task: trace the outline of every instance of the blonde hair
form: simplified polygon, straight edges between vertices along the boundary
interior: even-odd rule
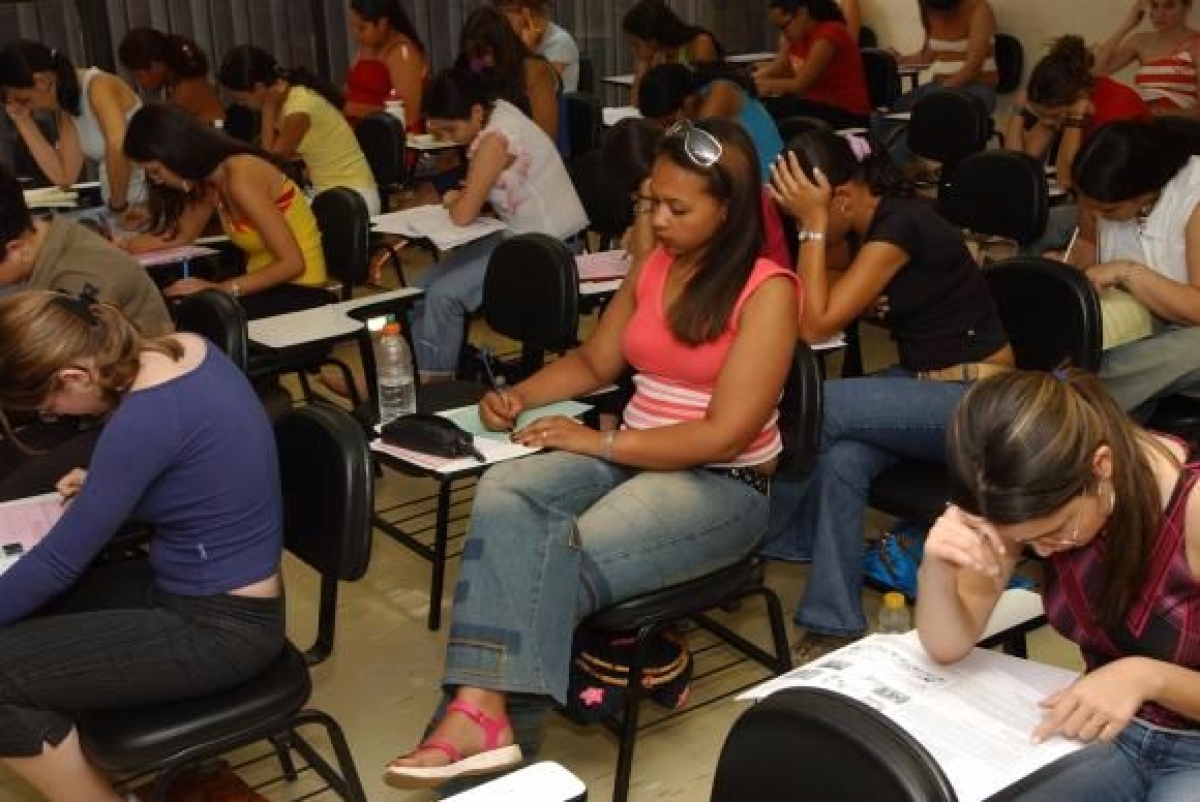
[[[141,351],[156,351],[178,361],[183,355],[182,345],[172,338],[143,339],[136,327],[114,306],[96,301],[86,294],[76,297],[50,291],[25,291],[0,300],[0,341],[6,345],[0,350],[0,408],[16,410],[36,410],[55,388],[60,370],[90,362],[104,401],[111,407],[116,405],[137,376]]]

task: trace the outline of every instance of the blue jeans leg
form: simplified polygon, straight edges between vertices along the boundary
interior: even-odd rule
[[[872,480],[901,458],[943,462],[946,430],[954,409],[968,385],[958,383],[925,381],[909,378],[867,377],[826,382],[824,389],[825,400],[820,449],[816,465],[800,500],[792,527],[781,532],[785,545],[773,540],[764,550],[768,555],[781,549],[801,553],[806,542],[811,542],[812,567],[795,619],[798,624],[817,633],[847,635],[860,633],[868,627],[861,607],[861,561],[864,531],[864,516]]]
[[[426,292],[413,309],[412,316],[416,364],[421,371],[444,373],[453,372],[457,366],[467,318],[482,306],[484,277],[490,256],[506,235],[498,234],[465,245],[453,251],[446,259],[431,266],[415,284]]]
[[[573,630],[580,619],[593,611],[629,597],[679,583],[729,565],[753,551],[766,527],[767,498],[743,483],[702,469],[678,471],[634,471],[589,457],[553,452],[498,465],[485,474],[478,488],[455,598],[444,681],[447,686],[472,686],[517,693],[548,695],[561,703],[565,701]]]
[[[1124,410],[1133,411],[1153,400],[1181,391],[1194,391],[1200,388],[1200,326],[1167,327],[1153,336],[1113,348],[1103,354],[1099,376],[1109,392]]]

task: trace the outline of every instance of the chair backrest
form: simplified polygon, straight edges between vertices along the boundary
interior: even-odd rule
[[[777,126],[782,142],[788,143],[799,134],[817,130],[831,130],[831,126],[825,121],[819,118],[801,115],[796,115],[783,118],[777,121]]]
[[[1054,370],[1065,363],[1086,371],[1098,371],[1100,363],[1102,338],[1101,312],[1097,295],[1082,271],[1059,262],[1044,259],[1019,257],[996,263],[985,270],[984,274],[1015,353],[1018,367],[1030,370]]]
[[[872,108],[889,107],[901,93],[901,85],[896,58],[889,52],[875,47],[862,47],[860,51],[870,100]]]
[[[1027,154],[993,148],[967,156],[940,187],[938,203],[941,214],[956,225],[978,234],[1007,237],[1023,245],[1034,242],[1042,236],[1047,224],[1049,208],[1049,187],[1044,168],[1040,162]]]
[[[924,748],[907,733],[878,712],[856,700],[823,689],[792,688],[771,695],[742,713],[727,737],[716,768],[710,802],[741,802],[745,800],[805,800],[809,802],[840,802],[844,800],[887,800],[891,802],[951,802],[957,798],[944,773]]]
[[[1020,85],[1024,64],[1024,50],[1021,41],[1013,35],[1002,33],[996,33],[994,37],[994,54],[998,75],[998,82],[996,88],[997,94],[1007,94],[1016,90]]]
[[[187,296],[172,304],[170,308],[177,330],[202,335],[219,348],[243,373],[248,369],[248,332],[246,314],[239,302],[227,293],[214,289],[207,289]]]
[[[405,157],[406,134],[399,120],[385,112],[373,112],[363,117],[355,126],[355,135],[376,181],[385,207],[389,196],[406,182],[408,178]]]
[[[967,156],[984,149],[992,132],[992,119],[982,100],[961,89],[944,88],[922,97],[913,107],[907,133],[909,147],[917,155],[941,164],[944,179]]]
[[[594,63],[591,57],[585,54],[580,54],[577,91],[588,93],[594,93],[596,88],[595,71]]]
[[[522,343],[522,375],[528,375],[541,366],[546,352],[562,352],[576,346],[579,314],[579,280],[575,257],[560,240],[542,233],[525,233],[505,240],[493,252],[489,260],[484,280],[482,309],[485,320],[494,331]]]
[[[780,412],[779,425],[784,444],[784,449],[778,472],[800,478],[807,474],[815,463],[818,450],[823,411],[823,380],[817,356],[810,346],[802,342],[797,342],[791,367],[779,407]]]
[[[579,91],[563,93],[566,111],[566,124],[569,132],[570,154],[572,158],[590,152],[599,146],[601,131],[601,105],[599,100],[588,92]]]
[[[873,48],[878,47],[878,36],[872,27],[865,25],[861,25],[859,33],[859,44],[860,48]]]
[[[333,187],[318,194],[312,201],[312,209],[322,236],[322,248],[328,273],[341,283],[340,291],[342,300],[349,300],[354,286],[365,283],[369,277],[370,257],[370,215],[364,199],[357,191],[343,187]]]
[[[594,150],[568,162],[567,169],[578,196],[589,219],[589,230],[598,233],[604,239],[620,238],[633,221],[632,205],[629,195],[603,172],[602,154],[601,150]]]
[[[370,558],[374,480],[369,447],[362,425],[347,412],[328,404],[317,403],[287,410],[274,424],[279,459],[283,500],[285,548],[324,577],[342,581],[355,581],[365,574]]]

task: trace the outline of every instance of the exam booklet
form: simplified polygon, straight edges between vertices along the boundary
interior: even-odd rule
[[[4,573],[22,556],[42,539],[60,518],[64,509],[63,498],[57,493],[49,493],[0,503],[0,574]]]
[[[932,755],[954,788],[959,802],[980,802],[1035,771],[1083,747],[1079,742],[1056,737],[1035,745],[1030,736],[1043,717],[1038,702],[1076,680],[1075,672],[978,648],[960,662],[943,666],[929,659],[914,631],[901,635],[872,635],[745,692],[738,699],[757,700],[790,687],[816,687],[844,694],[879,711],[904,729]]]

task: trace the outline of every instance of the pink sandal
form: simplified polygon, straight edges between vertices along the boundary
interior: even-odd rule
[[[518,765],[523,759],[519,745],[497,746],[501,735],[510,725],[506,717],[494,718],[487,715],[474,704],[461,700],[455,700],[448,705],[447,712],[459,712],[466,716],[484,731],[484,750],[474,755],[464,758],[458,747],[444,739],[431,737],[420,744],[413,753],[429,749],[443,752],[451,762],[442,766],[387,766],[383,780],[390,786],[402,789],[434,788],[454,778],[498,772]]]

